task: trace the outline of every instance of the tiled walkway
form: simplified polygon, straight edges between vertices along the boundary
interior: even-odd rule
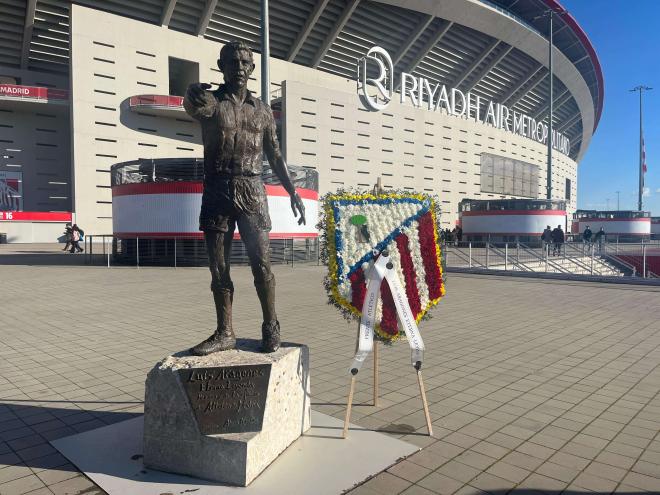
[[[660,289],[450,274],[446,298],[421,327],[428,348],[423,369],[436,438],[427,437],[416,380],[405,344],[382,349],[380,408],[371,406],[370,367],[361,373],[352,421],[362,426],[387,430],[425,448],[354,490],[352,494],[450,494],[507,493],[643,492],[660,493]],[[103,494],[50,446],[47,441],[128,418],[142,411],[144,375],[159,358],[197,342],[211,333],[214,321],[206,269],[120,268],[0,265],[0,302],[3,313],[0,330],[0,494]],[[321,284],[322,268],[314,266],[277,266],[278,306],[284,338],[311,345],[313,408],[343,418],[356,325],[345,322],[327,302]],[[248,268],[234,269],[236,288],[235,327],[240,336],[258,337],[260,321]]]

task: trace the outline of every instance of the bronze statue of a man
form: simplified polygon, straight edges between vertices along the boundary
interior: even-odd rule
[[[211,336],[191,349],[191,354],[202,355],[234,348],[236,341],[232,326],[231,314],[234,288],[230,276],[230,257],[233,234],[237,225],[247,251],[263,315],[262,334],[262,352],[274,352],[280,346],[280,330],[275,309],[275,282],[269,260],[269,233],[271,226],[265,189],[262,179],[262,158],[264,150],[273,170],[290,196],[294,216],[300,215],[299,224],[305,223],[304,206],[294,187],[282,156],[276,134],[276,127],[271,108],[253,96],[247,88],[248,80],[254,69],[252,50],[243,42],[230,42],[221,49],[218,65],[223,74],[225,83],[211,93],[209,84],[199,83],[190,85],[184,99],[184,107],[187,113],[201,123],[204,149],[204,186],[199,223],[205,237],[212,278],[211,284],[217,315],[217,329]]]

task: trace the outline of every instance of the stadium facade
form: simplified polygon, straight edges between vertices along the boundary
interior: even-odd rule
[[[288,163],[317,170],[320,194],[346,187],[371,188],[380,176],[384,187],[429,192],[441,198],[442,227],[454,226],[462,199],[546,198],[548,60],[547,19],[538,17],[549,9],[563,9],[556,0],[270,0],[270,77],[272,105],[277,117],[282,148]],[[110,175],[112,165],[133,160],[193,158],[202,157],[200,129],[184,112],[180,100],[189,82],[223,82],[215,61],[222,43],[241,38],[254,48],[256,67],[250,87],[257,96],[260,88],[259,53],[259,0],[35,0],[1,2],[0,27],[5,37],[0,53],[0,182],[2,196],[0,232],[8,232],[10,242],[47,241],[59,236],[64,222],[71,218],[89,233],[112,233],[113,197]],[[569,214],[577,208],[577,167],[599,122],[603,101],[603,75],[593,46],[569,12],[554,18],[554,93],[552,199],[564,201]],[[388,95],[378,94],[378,68],[390,62],[383,84]]]

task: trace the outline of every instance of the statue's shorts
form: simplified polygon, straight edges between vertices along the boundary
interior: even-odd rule
[[[260,175],[248,176],[239,176],[219,175],[205,178],[201,210],[199,220],[199,229],[203,231],[233,232],[237,223],[242,236],[248,236],[253,232],[269,232],[271,228],[266,192]]]

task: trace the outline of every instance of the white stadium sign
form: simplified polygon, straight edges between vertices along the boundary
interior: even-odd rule
[[[404,71],[400,72],[400,102],[405,103],[409,99],[415,107],[427,106],[430,111],[444,111],[449,115],[470,119],[546,144],[548,136],[548,126],[522,113],[515,111],[504,105],[455,88],[449,88],[445,85],[434,83],[423,77],[418,77]],[[385,109],[394,97],[394,69],[392,60],[387,51],[376,45],[368,51],[366,55],[358,61],[358,91],[360,99],[368,110],[377,111]],[[561,133],[553,130],[552,135],[553,148],[567,155],[570,151],[570,140]],[[378,77],[370,78],[366,75],[370,63],[378,69]],[[377,94],[369,94],[369,87],[375,87]]]

